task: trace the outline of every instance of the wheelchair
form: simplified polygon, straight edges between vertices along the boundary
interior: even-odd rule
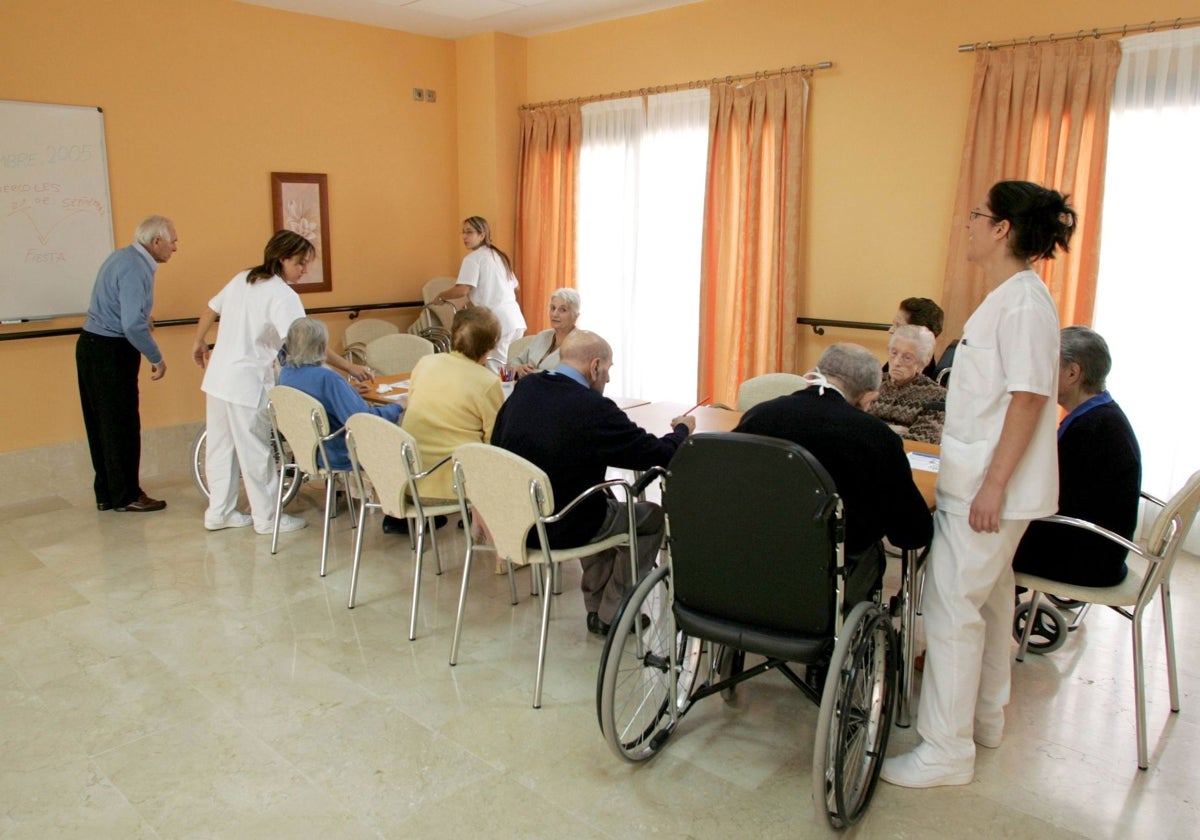
[[[205,473],[207,428],[202,425],[191,444],[189,465],[192,479],[197,489],[206,500],[209,498],[209,490]],[[282,505],[286,507],[300,491],[306,476],[296,469],[290,469],[285,473]],[[285,463],[295,463],[291,447],[285,438],[281,436],[271,447],[272,453],[273,469],[278,472],[281,448]]]
[[[874,570],[867,583],[848,577],[844,560],[842,503],[827,472],[808,451],[791,442],[753,435],[721,433],[693,435],[679,448],[663,480],[663,500],[667,521],[667,557],[623,601],[606,640],[597,680],[597,708],[601,731],[614,754],[628,762],[644,762],[664,748],[688,710],[699,700],[719,692],[728,699],[737,684],[771,670],[777,670],[820,706],[812,772],[815,807],[837,828],[857,822],[870,804],[886,750],[899,683],[899,650],[891,616],[880,603]],[[806,664],[808,681],[794,672],[788,663]],[[744,670],[746,654],[766,659]]]

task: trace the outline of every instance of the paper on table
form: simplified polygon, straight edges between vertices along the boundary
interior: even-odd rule
[[[381,395],[385,395],[394,390],[401,390],[408,391],[411,380],[406,379],[393,383],[381,383],[376,386],[376,392]]]
[[[940,460],[939,456],[925,453],[911,451],[906,453],[909,464],[911,469],[935,473],[939,471]]]

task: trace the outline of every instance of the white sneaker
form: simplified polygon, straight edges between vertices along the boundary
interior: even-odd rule
[[[284,513],[280,515],[279,524],[279,532],[283,533],[297,531],[307,527],[307,522],[302,518]],[[269,523],[264,527],[256,526],[255,530],[258,534],[265,535],[269,535],[273,533],[273,523]]]
[[[222,520],[212,520],[207,515],[205,516],[204,527],[210,531],[216,531],[229,528],[239,528],[248,526],[252,524],[253,519],[250,515],[235,511]]]
[[[902,755],[885,759],[879,776],[882,780],[894,785],[910,788],[928,788],[932,787],[969,784],[973,779],[973,762],[964,766],[953,766],[943,763],[930,763],[923,760],[920,747]]]

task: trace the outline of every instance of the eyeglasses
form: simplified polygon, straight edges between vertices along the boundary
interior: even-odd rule
[[[973,221],[981,216],[997,222],[1002,220],[1001,218],[976,210],[972,210],[969,214],[969,221]]]

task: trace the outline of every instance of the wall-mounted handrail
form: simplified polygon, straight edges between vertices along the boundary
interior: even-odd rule
[[[408,308],[425,306],[423,301],[400,301],[396,302],[314,308],[305,310],[309,315],[342,313],[349,312],[351,320],[356,319],[362,311],[385,309]],[[77,335],[82,331],[82,326],[74,327],[0,333],[0,341],[45,337]],[[154,328],[194,325],[198,324],[198,318],[154,320]]]
[[[816,335],[825,335],[824,327],[870,330],[875,331],[887,331],[893,326],[889,323],[868,322],[837,320],[818,318],[798,317],[796,321],[798,325],[810,325]]]

